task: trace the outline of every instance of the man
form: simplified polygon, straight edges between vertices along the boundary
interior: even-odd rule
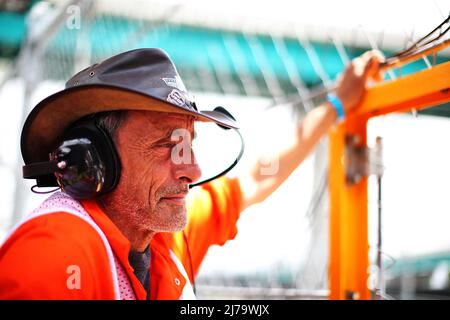
[[[257,164],[249,175],[240,179],[222,178],[207,184],[195,193],[189,208],[189,220],[187,224],[185,197],[190,186],[200,178],[200,171],[189,145],[195,121],[212,121],[224,127],[235,128],[237,124],[222,111],[199,111],[189,97],[173,64],[163,51],[156,49],[139,49],[120,54],[83,70],[68,81],[64,90],[45,99],[36,106],[28,117],[22,133],[22,153],[25,162],[24,177],[36,179],[38,186],[59,185],[64,192],[55,193],[12,231],[0,249],[0,299],[173,299],[194,298],[191,283],[209,247],[214,244],[222,244],[236,235],[236,222],[243,209],[264,199],[276,189],[303,160],[319,140],[344,112],[349,113],[362,99],[367,78],[376,73],[379,58],[378,53],[370,52],[355,60],[346,70],[338,83],[335,98],[311,111],[299,127],[296,144],[279,157],[279,171],[272,176],[261,175]],[[182,153],[188,152],[192,162],[174,161],[174,150],[183,142]],[[173,140],[175,132],[179,133],[180,140]]]

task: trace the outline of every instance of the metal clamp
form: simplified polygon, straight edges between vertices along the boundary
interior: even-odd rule
[[[375,146],[372,148],[361,145],[359,136],[353,136],[349,135],[346,136],[345,159],[346,163],[345,168],[346,182],[351,185],[360,182],[363,177],[367,177],[371,175],[375,175],[379,177],[383,175],[384,168],[382,160],[382,138],[377,136]]]

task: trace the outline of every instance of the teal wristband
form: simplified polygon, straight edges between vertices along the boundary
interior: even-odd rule
[[[344,107],[343,107],[342,103],[338,97],[336,95],[332,94],[328,94],[327,96],[327,100],[333,107],[336,110],[338,122],[344,119],[345,117]]]

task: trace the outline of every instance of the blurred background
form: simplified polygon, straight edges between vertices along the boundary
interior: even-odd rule
[[[379,48],[387,56],[402,50],[441,23],[450,14],[450,2],[446,0],[372,1],[341,0],[289,1],[245,1],[113,0],[0,0],[0,240],[4,238],[15,223],[48,196],[30,193],[32,182],[21,179],[20,131],[24,120],[29,112],[40,100],[64,87],[65,81],[78,71],[117,53],[141,47],[158,47],[166,50],[175,63],[188,90],[194,93],[199,109],[212,109],[217,105],[226,106],[240,122],[247,147],[243,160],[230,174],[237,175],[260,155],[282,149],[292,142],[294,128],[305,114],[325,99],[320,90],[329,88],[346,63],[368,49]],[[450,299],[450,199],[448,195],[450,188],[450,104],[445,104],[420,111],[373,118],[368,124],[368,142],[373,144],[377,136],[383,137],[383,242],[384,276],[387,296],[397,299]],[[327,142],[325,138],[315,151],[270,198],[242,212],[237,238],[223,246],[210,249],[196,282],[199,297],[204,299],[233,298],[281,299],[326,298],[328,294],[328,263]],[[386,81],[450,60],[450,52],[447,48],[432,58],[426,57],[385,74]],[[375,181],[369,178],[370,244],[375,246],[377,199]],[[369,269],[367,277],[370,289],[376,271]],[[206,171],[214,163],[205,156]],[[229,146],[219,145],[225,152]]]

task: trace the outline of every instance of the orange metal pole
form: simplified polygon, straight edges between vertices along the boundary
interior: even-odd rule
[[[330,210],[330,299],[367,299],[371,297],[367,288],[368,252],[369,247],[368,240],[367,191],[367,178],[363,177],[359,182],[353,185],[348,185],[345,180],[345,136],[349,134],[358,137],[361,145],[366,145],[366,125],[368,118],[359,117],[345,123],[330,133],[329,166]]]
[[[357,115],[372,117],[383,114],[395,112],[408,111],[412,109],[420,109],[447,102],[450,100],[450,61],[436,66],[430,69],[426,69],[399,79],[383,82],[369,89],[358,111]]]
[[[329,134],[329,194],[330,200],[329,277],[330,299],[370,299],[370,293],[367,287],[368,273],[368,254],[369,250],[368,233],[367,178],[363,176],[360,181],[352,185],[347,184],[345,178],[345,139],[347,135],[357,136],[361,146],[366,146],[366,124],[370,118],[378,115],[414,109],[419,109],[450,101],[450,61],[442,64],[393,81],[389,81],[379,84],[368,90],[363,102],[355,115],[349,116],[346,122],[332,129]]]

